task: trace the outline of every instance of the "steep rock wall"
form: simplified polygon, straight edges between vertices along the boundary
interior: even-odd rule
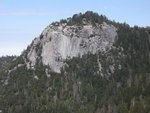
[[[45,65],[49,65],[52,71],[57,72],[59,73],[61,68],[65,63],[63,62],[67,59],[69,59],[75,57],[82,57],[82,55],[89,53],[95,54],[96,52],[100,51],[107,52],[107,50],[111,49],[115,40],[117,36],[117,30],[114,26],[104,23],[100,25],[98,25],[93,27],[91,24],[87,24],[83,26],[68,26],[65,24],[61,24],[56,26],[52,25],[50,25],[47,27],[45,29],[42,33],[40,37],[35,39],[29,53],[28,54],[28,58],[30,62],[31,66],[34,66],[36,62],[37,57],[41,57],[42,63]],[[42,50],[40,54],[40,56],[37,56],[36,51],[36,49],[35,51],[37,45],[40,45]]]

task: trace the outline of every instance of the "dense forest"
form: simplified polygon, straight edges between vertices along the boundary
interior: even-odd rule
[[[0,58],[0,110],[4,113],[72,113],[150,113],[150,45],[150,28],[145,28],[136,26],[132,27],[125,23],[122,24],[117,22],[108,20],[105,16],[89,11],[83,14],[76,14],[72,17],[67,19],[63,19],[58,22],[51,23],[55,25],[62,23],[67,23],[67,25],[74,25],[83,26],[85,20],[95,26],[104,22],[111,25],[115,26],[117,29],[118,36],[116,41],[111,49],[106,53],[100,51],[95,54],[91,54],[83,55],[82,58],[79,57],[67,60],[65,67],[62,68],[60,74],[56,73],[50,71],[48,66],[45,66],[40,62],[36,65],[34,70],[28,68],[23,64],[25,63],[24,58],[26,56],[21,55],[14,60],[13,61],[11,56],[6,62],[12,61],[4,66],[3,67]],[[19,63],[22,66],[18,66]],[[15,70],[14,67],[18,67]]]

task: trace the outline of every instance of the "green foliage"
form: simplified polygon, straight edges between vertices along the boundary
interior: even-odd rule
[[[0,68],[1,68],[5,67],[8,63],[12,62],[13,59],[17,57],[13,56],[4,56],[6,57],[2,56],[4,57],[0,57]]]
[[[68,25],[73,25],[82,26],[86,23],[84,22],[88,23],[93,24],[91,25],[96,26],[96,24],[103,24],[101,23],[106,22],[110,23],[112,22],[108,20],[106,16],[102,15],[100,15],[97,13],[95,13],[91,11],[88,11],[83,14],[81,13],[78,14],[74,14],[71,18],[64,19],[61,19],[60,22],[55,22],[51,24],[55,26],[59,25],[59,23],[66,23]]]

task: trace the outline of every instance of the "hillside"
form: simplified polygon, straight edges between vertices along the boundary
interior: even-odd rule
[[[72,17],[67,19],[63,19],[59,22],[55,22],[47,26],[43,31],[39,37],[35,38],[23,53],[23,54],[0,69],[0,112],[5,113],[83,113],[150,113],[150,35],[150,28],[145,28],[136,26],[132,27],[125,23],[119,23],[109,20],[106,16],[88,11],[83,14],[76,14]]]
[[[4,67],[6,65],[12,61],[15,57],[16,56],[4,56],[0,57],[0,68]]]

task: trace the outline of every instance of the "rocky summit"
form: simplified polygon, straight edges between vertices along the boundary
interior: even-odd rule
[[[35,39],[34,40],[30,50],[27,56],[31,65],[29,66],[33,67],[36,63],[38,57],[41,57],[43,65],[49,65],[52,71],[60,73],[60,69],[64,66],[65,62],[66,59],[70,59],[74,57],[82,57],[82,55],[84,55],[88,53],[94,54],[99,51],[103,51],[106,52],[111,48],[117,37],[117,30],[113,25],[109,25],[106,23],[98,24],[95,26],[93,26],[89,23],[85,23],[85,21],[83,26],[77,26],[75,25],[69,26],[64,23],[57,25],[50,25],[47,27],[45,29],[39,37]],[[41,49],[40,53],[36,53],[38,52],[36,50],[37,46],[42,48]]]

